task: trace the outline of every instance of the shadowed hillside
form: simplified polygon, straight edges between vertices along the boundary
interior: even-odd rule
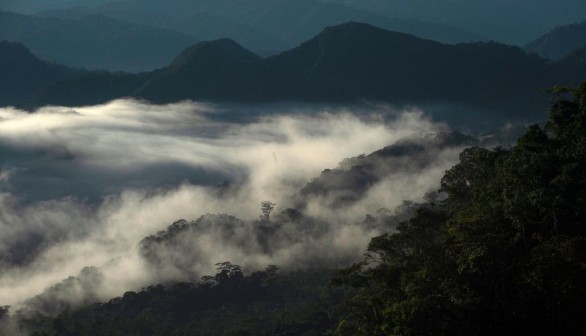
[[[0,105],[13,105],[28,97],[31,93],[51,84],[64,79],[75,75],[80,72],[61,66],[41,61],[37,58],[28,50],[22,44],[0,41]]]

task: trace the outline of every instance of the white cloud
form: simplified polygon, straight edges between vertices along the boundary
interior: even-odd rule
[[[70,175],[75,186],[70,197],[20,204],[18,190],[5,191],[0,197],[0,248],[7,252],[17,241],[36,235],[43,246],[32,262],[17,266],[4,265],[0,278],[0,304],[14,305],[88,266],[100,267],[106,278],[101,293],[103,298],[122,294],[123,290],[139,288],[154,280],[137,253],[138,243],[142,238],[164,228],[179,218],[194,219],[206,213],[227,213],[246,220],[258,218],[260,201],[268,200],[277,203],[276,212],[282,211],[290,202],[289,197],[324,169],[336,167],[341,160],[379,149],[409,135],[443,131],[447,127],[432,123],[419,111],[406,111],[383,123],[380,114],[388,113],[385,107],[372,111],[341,109],[299,111],[296,107],[272,105],[271,115],[242,123],[231,123],[215,117],[223,107],[190,102],[158,106],[131,100],[118,100],[105,105],[74,108],[48,107],[31,114],[13,109],[0,109],[0,149],[9,149],[10,159],[3,169],[0,155],[0,189],[21,175],[28,182],[26,172],[35,171],[34,180],[43,185],[49,178],[42,173],[51,169],[51,176],[61,172],[64,184]],[[310,262],[311,250],[321,249],[331,254],[360,254],[374,232],[366,231],[356,224],[365,215],[383,207],[392,208],[405,199],[420,198],[425,192],[436,189],[441,175],[457,158],[457,149],[436,155],[437,164],[422,171],[410,170],[389,177],[371,189],[364,199],[347,209],[328,209],[316,199],[306,211],[314,216],[336,220],[322,240],[303,239],[269,256],[260,252],[252,255],[237,246],[223,246],[218,250],[213,233],[199,240],[200,248],[207,257],[207,265],[201,265],[201,272],[209,272],[216,261],[251,259],[250,265]],[[178,166],[221,173],[236,180],[240,186],[220,195],[213,188],[188,183],[162,184],[141,172],[148,167],[167,167],[159,173],[176,174],[171,167]],[[120,191],[106,197],[96,204],[87,204],[82,197],[88,188],[97,188],[111,182],[103,173],[120,176]],[[26,193],[42,192],[29,185]],[[48,160],[38,160],[47,153],[52,153]]]

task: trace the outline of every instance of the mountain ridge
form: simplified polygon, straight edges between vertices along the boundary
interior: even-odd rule
[[[546,107],[547,97],[539,91],[560,84],[571,83],[584,75],[581,69],[548,62],[534,55],[528,55],[522,49],[493,42],[450,45],[420,38],[408,34],[393,32],[362,23],[353,22],[326,28],[318,35],[294,48],[266,58],[255,55],[231,40],[224,39],[198,44],[187,49],[168,66],[139,76],[115,75],[119,80],[132,79],[136,85],[126,84],[121,92],[109,89],[111,94],[106,95],[111,99],[129,96],[148,100],[155,103],[168,103],[184,99],[247,102],[303,101],[310,102],[343,102],[378,101],[402,105],[419,104],[462,104],[471,108],[492,111],[486,118],[513,118],[534,115]],[[63,82],[46,90],[28,103],[29,108],[49,104],[71,104],[65,99],[57,99],[51,92],[56,90],[65,92],[72,83]],[[98,103],[92,90],[82,91],[92,80],[89,74],[84,85],[80,80],[75,81],[76,103],[83,104],[85,95],[91,103]]]
[[[193,36],[169,30],[124,22],[100,15],[89,15],[77,20],[30,16],[4,11],[0,11],[0,40],[9,40],[23,43],[41,58],[73,67],[97,70],[106,69],[112,71],[118,71],[123,70],[136,72],[154,69],[166,65],[178,52],[198,41]]]
[[[533,52],[544,58],[558,61],[569,55],[573,51],[578,49],[581,47],[586,45],[586,21],[582,22],[561,26],[555,28],[531,42],[525,45],[524,49],[529,52]]]
[[[0,40],[0,105],[13,105],[18,103],[29,95],[34,92],[48,85],[73,76],[80,73],[80,71],[40,60],[34,55],[21,43],[5,41]]]
[[[276,0],[268,2],[263,0],[227,1],[207,1],[203,0],[187,2],[183,1],[162,2],[158,1],[130,1],[113,1],[90,9],[74,11],[68,10],[46,12],[42,15],[65,16],[78,16],[93,12],[130,22],[147,24],[170,29],[190,34],[205,40],[223,37],[230,37],[254,52],[281,51],[293,47],[317,34],[325,27],[349,21],[362,21],[388,29],[402,31],[448,43],[453,43],[486,39],[461,29],[451,27],[441,23],[424,21],[406,18],[396,18],[383,16],[342,5],[325,3],[313,0],[291,1]],[[203,20],[207,22],[194,22],[188,18],[195,15],[200,20],[211,15],[215,20]],[[218,32],[231,33],[219,36]]]

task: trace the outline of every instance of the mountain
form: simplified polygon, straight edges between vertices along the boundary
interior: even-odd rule
[[[136,10],[98,9],[76,7],[66,9],[46,11],[38,14],[43,17],[49,17],[78,20],[89,15],[99,15],[121,21],[171,30],[194,36],[200,40],[211,40],[229,37],[249,49],[261,54],[272,54],[290,47],[290,44],[267,33],[244,24],[233,22],[227,19],[213,14],[198,12],[188,15],[174,16],[159,12],[152,12]]]
[[[538,92],[542,88],[550,87],[557,79],[553,68],[538,58],[525,54],[521,49],[493,43],[462,44],[454,46],[418,38],[410,35],[387,31],[365,24],[349,23],[328,28],[319,35],[296,48],[267,59],[264,63],[266,67],[263,75],[268,83],[261,93],[275,100],[292,99],[323,101],[333,101],[357,99],[378,100],[397,103],[430,102],[453,102],[468,103],[472,106],[503,110],[528,109],[538,107],[545,102]],[[515,92],[515,97],[511,96],[511,92]]]
[[[45,62],[40,60],[36,57],[27,49],[22,44],[4,41],[0,41],[0,105],[3,106],[16,104],[30,95],[30,94],[48,85],[73,76],[80,72],[62,66]]]
[[[322,33],[297,47],[277,55],[262,59],[227,39],[197,44],[186,51],[167,67],[139,76],[125,75],[111,75],[120,81],[121,91],[106,85],[109,98],[132,96],[149,100],[156,103],[166,103],[184,99],[265,102],[291,100],[314,102],[340,102],[381,101],[397,104],[460,105],[469,115],[452,117],[478,119],[478,110],[484,110],[483,118],[487,120],[525,118],[544,111],[548,98],[540,91],[555,85],[577,81],[584,76],[583,70],[563,68],[556,64],[552,64],[534,55],[529,55],[519,48],[493,43],[479,43],[448,45],[359,23],[349,23],[327,28]],[[95,79],[90,75],[49,87],[29,103],[31,107],[45,104],[68,104],[68,98],[55,93],[76,90],[76,104],[87,102],[96,103],[98,91],[88,88],[97,82],[103,82],[109,75],[101,74]]]
[[[586,21],[579,23],[561,26],[554,29],[528,44],[524,47],[526,51],[535,53],[546,59],[559,60],[571,53],[573,51],[585,45],[586,45]]]
[[[73,67],[81,67],[91,69],[98,69],[136,71],[150,70],[168,64],[177,53],[197,41],[193,36],[172,31],[123,22],[97,15],[85,16],[78,20],[74,20],[29,16],[8,12],[0,12],[0,40],[7,40],[20,42],[26,45],[35,54],[44,59],[53,61]]]
[[[103,11],[118,11],[125,12],[137,18],[143,15],[149,16],[165,13],[174,19],[199,13],[218,14],[227,19],[232,18],[234,23],[242,24],[252,22],[249,26],[280,39],[275,33],[283,29],[306,30],[306,34],[299,41],[307,39],[326,26],[349,21],[362,21],[390,29],[414,34],[422,37],[434,39],[446,29],[452,26],[450,34],[452,41],[472,41],[467,37],[476,36],[471,40],[478,40],[478,36],[508,44],[523,45],[557,26],[583,21],[586,10],[586,3],[582,0],[456,0],[447,1],[427,0],[330,0],[310,1],[225,0],[221,1],[207,0],[131,0],[121,1],[93,0],[9,0],[1,3],[0,7],[9,10],[32,13],[53,9],[68,9],[74,6],[87,6],[96,14]],[[381,22],[364,19],[373,16],[395,20],[404,20],[416,26],[419,20],[435,25],[435,32],[432,26],[426,31],[434,36],[420,35],[414,30],[403,30],[398,26],[381,26]],[[220,37],[229,37],[257,52],[261,51],[250,45],[245,43],[236,36],[225,35]],[[194,35],[204,40],[217,37],[204,34]],[[316,28],[311,26],[313,20],[322,21],[322,25]],[[268,30],[258,27],[274,20]],[[344,13],[359,13],[350,16]],[[337,16],[340,20],[332,21]]]
[[[458,0],[447,1],[427,0],[322,0],[332,3],[344,5],[386,16],[404,18],[416,18],[432,22],[440,22],[504,43],[522,45],[557,26],[584,20],[586,11],[586,2],[579,0]]]
[[[267,59],[267,74],[270,92],[279,99],[285,99],[288,94],[298,99],[325,100],[337,100],[347,97],[358,97],[366,99],[409,99],[414,96],[426,99],[430,92],[421,90],[415,91],[410,83],[428,84],[431,67],[440,72],[445,65],[439,63],[457,56],[453,47],[429,40],[420,39],[410,35],[387,31],[364,24],[349,23],[327,28],[319,35],[297,47],[281,54]]]
[[[232,40],[228,39],[222,39],[214,41],[199,43],[181,53],[170,65],[154,75],[134,93],[138,96],[157,102],[168,102],[186,99],[222,99],[226,98],[238,100],[246,99],[247,88],[243,86],[252,81],[256,74],[254,65],[261,62],[261,58],[245,49]]]
[[[211,40],[225,38],[233,39],[246,48],[260,54],[273,54],[291,47],[291,43],[285,40],[276,37],[272,35],[270,30],[266,32],[245,24],[234,22],[223,17],[208,13],[197,12],[192,15],[175,20],[170,21],[164,26],[170,29],[200,37],[202,36],[207,40]]]
[[[206,0],[190,1],[130,0],[128,1],[114,1],[103,5],[90,8],[46,12],[42,15],[66,17],[81,17],[90,13],[102,15],[124,21],[166,28],[193,35],[204,40],[226,37],[233,39],[254,52],[261,53],[284,50],[293,47],[317,34],[327,26],[339,24],[350,21],[364,22],[392,30],[400,31],[448,43],[483,40],[480,36],[442,24],[411,19],[389,18],[348,7],[311,0],[290,1],[286,0],[276,0],[268,2],[263,0],[215,1]]]
[[[275,0],[268,2],[264,0],[247,0],[243,1],[224,2],[212,1],[198,1],[197,11],[214,14],[228,19],[234,22],[240,22],[256,28],[262,31],[268,32],[295,45],[317,34],[327,26],[335,25],[351,21],[363,22],[378,26],[382,28],[409,33],[422,37],[433,39],[448,43],[479,40],[481,38],[465,31],[439,24],[410,19],[398,19],[381,16],[348,7],[311,0],[290,1],[286,0]]]
[[[252,64],[261,62],[262,58],[248,51],[229,38],[214,41],[200,42],[185,50],[175,58],[171,64],[161,69],[146,73],[137,74],[100,72],[90,72],[81,76],[74,77],[44,88],[21,106],[30,109],[46,105],[61,105],[70,106],[89,105],[103,103],[117,98],[126,97],[146,98],[154,102],[173,102],[186,99],[231,99],[235,100],[246,99],[242,82],[245,78],[248,82],[255,73]]]
[[[537,57],[526,55],[521,49],[492,43],[467,44],[451,46],[401,33],[391,32],[360,23],[350,23],[328,28],[319,35],[296,48],[258,62],[247,62],[233,72],[230,79],[217,84],[220,75],[211,77],[187,78],[188,71],[178,71],[176,65],[162,70],[163,73],[174,72],[174,83],[164,82],[157,86],[172,92],[180,92],[188,81],[191,87],[202,86],[212,82],[223,98],[230,100],[267,101],[288,100],[321,101],[343,101],[361,99],[389,101],[398,103],[423,102],[428,101],[463,102],[493,107],[502,106],[503,100],[514,86],[516,94],[538,99],[538,88],[551,86],[551,68]],[[177,96],[168,97],[159,92],[142,88],[136,92],[137,96],[160,103],[176,100]],[[212,98],[206,93],[181,97],[186,98]],[[157,79],[153,77],[148,86],[156,86]],[[515,102],[505,102],[509,105]]]

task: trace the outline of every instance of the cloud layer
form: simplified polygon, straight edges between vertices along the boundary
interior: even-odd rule
[[[75,108],[47,107],[32,114],[13,109],[0,109],[0,254],[2,258],[0,277],[0,304],[16,305],[71,276],[80,275],[79,279],[100,279],[92,284],[92,297],[106,299],[160,280],[140,254],[139,241],[182,218],[192,220],[208,213],[226,213],[251,224],[260,217],[260,201],[270,200],[276,203],[275,215],[291,206],[293,196],[324,169],[336,167],[343,159],[374,151],[406,137],[446,131],[446,126],[432,123],[421,111],[396,112],[384,107],[369,110],[278,105],[256,107],[211,105],[191,102],[157,106],[131,100],[118,100],[105,105]],[[278,249],[268,253],[258,246],[245,248],[235,242],[243,239],[255,228],[244,226],[239,239],[224,239],[212,230],[202,233],[197,243],[201,256],[194,271],[198,275],[213,272],[214,263],[228,260],[251,267],[263,267],[270,263],[298,267],[318,250],[330,253],[333,261],[338,254],[359,256],[376,230],[363,226],[364,216],[383,207],[393,209],[406,199],[420,200],[425,193],[436,189],[443,172],[456,162],[459,148],[448,148],[428,157],[433,163],[417,170],[416,166],[396,160],[393,173],[372,186],[360,200],[345,208],[332,208],[325,199],[318,197],[308,200],[305,215],[326,226],[317,239],[300,239],[290,246],[278,245]],[[230,122],[223,116],[252,110],[265,117],[242,118],[241,122]],[[285,236],[303,231],[291,224],[279,233]],[[72,280],[67,285],[76,287],[72,295],[81,296],[82,285]],[[217,186],[227,180],[230,186]]]

